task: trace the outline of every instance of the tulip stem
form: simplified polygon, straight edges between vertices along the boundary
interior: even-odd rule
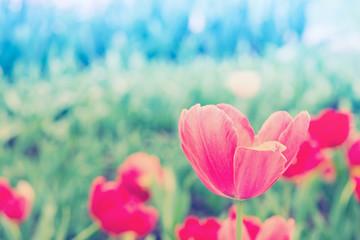
[[[239,200],[241,201],[236,201],[236,234],[236,240],[240,240],[242,239],[242,235],[243,217],[243,201]]]
[[[75,237],[71,240],[83,240],[87,239],[98,230],[98,227],[96,223],[94,221],[94,223],[82,231]]]
[[[292,199],[291,190],[292,190],[291,187],[290,183],[285,183],[284,190],[284,202],[285,210],[285,214],[284,214],[286,218],[289,218],[291,214],[291,197]]]
[[[5,230],[5,235],[9,238],[7,239],[20,240],[22,239],[22,236],[18,225],[14,222],[5,218],[0,218],[0,222],[1,222],[0,226]]]
[[[351,198],[352,194],[354,190],[354,186],[351,181],[350,179],[345,186],[341,194],[338,202],[336,207],[334,209],[334,216],[333,225],[336,227],[338,224],[342,214],[345,210],[345,209],[349,202]]]

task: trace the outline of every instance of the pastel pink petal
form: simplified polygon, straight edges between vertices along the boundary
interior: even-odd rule
[[[218,235],[218,240],[236,240],[236,219],[228,218],[222,223],[221,227],[218,232],[217,237]],[[243,223],[242,230],[242,240],[252,240],[247,230],[245,225]]]
[[[238,146],[252,146],[254,139],[255,136],[254,131],[249,122],[246,116],[243,114],[238,110],[232,106],[228,104],[218,104],[216,106],[225,112],[228,117],[230,117],[233,122],[234,126],[237,130],[238,136]]]
[[[182,145],[183,150],[185,155],[186,155],[194,170],[197,175],[202,183],[213,193],[223,197],[229,197],[225,195],[220,191],[220,190],[215,187],[209,179],[207,175],[197,166],[196,160],[192,154],[188,152],[187,147]],[[192,164],[193,163],[195,164]]]
[[[200,105],[195,105],[188,111],[184,110],[181,115],[179,121],[179,134],[184,152],[190,163],[201,180],[212,186],[224,195],[229,196],[233,196],[235,192],[233,177],[233,158],[237,145],[237,139],[236,128],[234,128],[232,120],[221,110],[213,105],[205,106],[200,109]]]
[[[261,228],[257,236],[256,240],[291,240],[294,231],[295,225],[295,223],[293,219],[285,220],[283,217],[279,216],[273,216],[268,219],[263,223]]]
[[[292,120],[292,117],[285,111],[279,111],[270,115],[269,117],[264,123],[255,138],[255,145],[259,145],[264,142],[269,141],[278,141],[279,138],[281,134],[288,126]]]
[[[309,114],[305,111],[304,111],[300,113],[299,113],[296,117],[281,134],[279,138],[279,142],[286,146],[287,149],[283,152],[284,157],[287,159],[287,164],[286,162],[285,168],[287,168],[290,164],[293,159],[296,155],[299,149],[301,144],[305,141],[308,135],[308,130],[309,126],[310,118]]]
[[[282,174],[285,170],[285,166],[286,160],[281,153],[287,148],[279,142],[271,141],[273,142],[266,142],[259,146],[253,148],[243,147],[238,147],[235,154],[235,160],[234,164],[235,172],[234,171],[235,185],[237,186],[236,199],[247,199],[255,197],[267,191]]]

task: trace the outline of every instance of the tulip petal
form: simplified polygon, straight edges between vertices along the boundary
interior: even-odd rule
[[[281,134],[279,138],[279,142],[285,145],[287,148],[283,153],[283,154],[287,160],[287,162],[285,168],[287,168],[290,164],[293,159],[296,155],[299,149],[301,144],[304,142],[308,135],[308,130],[309,126],[310,118],[309,114],[305,111],[299,113],[296,117]]]
[[[143,204],[139,204],[133,206],[129,205],[118,207],[111,210],[105,213],[100,220],[102,229],[106,231],[105,232],[117,235],[130,231],[134,232],[136,237],[143,237],[150,233],[156,226],[158,219],[158,214],[157,210],[153,207],[148,207]]]
[[[335,110],[336,109],[324,109],[319,115],[312,118],[309,128],[309,133],[312,138],[316,140],[321,148],[335,147],[340,145],[344,143],[348,137],[352,121],[352,115],[348,113]]]
[[[237,199],[246,199],[258,196],[268,190],[281,175],[285,170],[286,158],[280,153],[286,149],[286,147],[280,143],[275,141],[267,142],[257,147],[250,148],[248,147],[238,147],[235,154],[234,169],[235,186],[237,187],[237,191],[236,195]]]
[[[216,194],[221,196],[226,197],[223,193],[221,193],[218,189],[214,187],[209,179],[202,169],[198,166],[196,159],[196,157],[192,152],[188,152],[191,150],[188,147],[183,144],[183,140],[181,131],[184,125],[184,121],[186,116],[188,112],[188,110],[184,109],[181,114],[180,118],[179,119],[179,133],[180,139],[182,143],[182,148],[186,157],[187,157],[195,172],[203,184],[211,191]]]
[[[261,128],[255,138],[255,145],[258,145],[264,142],[269,141],[278,141],[279,137],[281,134],[288,126],[292,120],[292,117],[285,111],[279,111],[270,115],[268,119],[264,122]]]
[[[261,228],[258,234],[256,239],[259,240],[288,240],[292,239],[293,231],[294,233],[295,223],[294,219],[290,218],[291,219],[287,220],[280,216],[273,216],[268,219],[263,223]]]
[[[182,240],[197,239],[215,240],[218,239],[217,236],[218,230],[219,230],[221,226],[221,222],[215,218],[211,217],[200,221],[197,217],[193,216],[188,216],[185,221],[184,224],[176,226],[175,231],[176,239]]]
[[[217,234],[217,239],[220,240],[235,240],[236,238],[236,230],[237,226],[236,223],[236,219],[226,218],[228,219],[224,220]],[[242,229],[242,240],[252,240],[244,223],[243,222]]]
[[[262,224],[260,219],[258,217],[252,216],[244,216],[243,221],[244,225],[245,225],[247,230],[249,234],[251,239],[256,239],[256,237],[258,233],[260,230]]]
[[[201,180],[209,185],[213,186],[212,190],[216,195],[220,192],[227,196],[234,196],[235,192],[233,176],[233,158],[237,145],[237,134],[232,121],[222,110],[212,105],[202,107],[198,104],[190,108],[189,112],[185,109],[182,113],[179,120],[179,134],[184,152],[190,163]],[[213,191],[215,188],[219,191]]]
[[[351,146],[348,151],[348,162],[350,166],[350,167],[358,165],[360,165],[360,140],[356,140]]]
[[[232,106],[228,104],[218,104],[217,107],[224,111],[227,116],[230,117],[233,122],[233,126],[237,129],[238,137],[238,146],[252,146],[254,139],[255,136],[254,131],[249,122],[246,116],[243,114],[238,110]]]

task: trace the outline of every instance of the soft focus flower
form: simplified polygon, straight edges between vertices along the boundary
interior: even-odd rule
[[[179,134],[183,150],[194,170],[197,175],[207,188],[216,194],[225,197],[237,199],[246,199],[258,196],[268,190],[283,173],[296,155],[301,143],[305,140],[309,123],[309,116],[307,112],[302,112],[294,119],[286,112],[282,111],[272,114],[265,122],[256,136],[245,115],[230,105],[225,104],[202,106],[198,104],[187,110],[183,110],[179,120]]]
[[[283,174],[283,178],[296,182],[303,179],[311,173],[315,171],[319,172],[322,177],[326,180],[330,182],[334,179],[336,173],[333,165],[331,160],[328,155],[324,151],[323,149],[320,149],[316,141],[310,140],[305,140],[301,145],[298,152],[296,157],[288,168]]]
[[[352,175],[351,178],[351,180],[354,186],[354,195],[357,201],[360,203],[360,175],[356,176],[357,175]]]
[[[3,178],[0,178],[0,215],[3,214],[9,219],[17,223],[22,223],[27,219],[30,214],[32,208],[34,197],[34,193],[33,189],[30,184],[24,181],[20,181],[17,186],[17,189],[13,189],[10,185],[7,179]]]
[[[0,213],[2,213],[6,207],[7,204],[13,197],[11,186],[9,184],[8,180],[4,178],[0,178]]]
[[[334,110],[335,109],[325,109],[318,116],[313,118],[310,123],[309,130],[312,139],[316,140],[321,148],[335,147],[340,145],[345,142],[348,137],[350,129],[350,123],[351,117],[349,114]]]
[[[255,96],[259,92],[261,83],[261,77],[258,72],[252,71],[234,71],[228,76],[227,83],[228,88],[230,89],[235,96],[245,98],[251,98]]]
[[[93,219],[97,221],[103,231],[109,234],[117,236],[121,234],[133,233],[137,237],[143,237],[153,231],[156,226],[158,219],[158,211],[153,207],[146,206],[143,202],[129,192],[121,183],[112,181],[106,182],[105,177],[97,177],[92,183],[89,196],[89,212]]]
[[[255,239],[258,240],[288,240],[292,239],[293,234],[295,226],[295,220],[291,218],[287,220],[280,216],[273,216],[269,218],[263,223],[259,232]]]
[[[251,216],[245,216],[243,220],[243,225],[242,240],[288,240],[292,239],[293,234],[295,226],[295,221],[291,218],[287,220],[280,216],[273,216],[269,218],[263,223],[257,217]],[[218,240],[235,240],[236,230],[236,210],[234,206],[229,209],[229,216],[223,223],[218,233]]]
[[[284,171],[283,177],[288,178],[292,178],[294,177],[303,175],[314,169],[316,167],[324,160],[324,157],[319,147],[315,144],[310,141],[306,141],[300,146],[299,151],[295,159],[285,172]]]
[[[348,158],[348,161],[349,167],[359,166],[360,168],[360,139],[356,141],[352,143],[352,144],[348,150],[347,154]]]
[[[150,198],[150,188],[153,180],[160,184],[163,180],[163,171],[160,164],[159,159],[155,156],[151,156],[144,153],[139,152],[131,155],[125,160],[123,164],[119,166],[117,173],[117,181],[120,181],[125,188],[132,194],[136,195],[140,200],[145,201]]]
[[[350,176],[350,181],[352,182],[354,190],[354,195],[358,202],[360,202],[360,139],[353,142],[353,143],[348,150],[347,154],[348,160],[348,165]]]
[[[217,233],[220,228],[220,221],[215,218],[211,217],[200,221],[199,219],[194,216],[190,216],[188,217],[187,217],[183,225],[179,225],[176,227],[175,232],[177,239],[182,240],[217,240]]]

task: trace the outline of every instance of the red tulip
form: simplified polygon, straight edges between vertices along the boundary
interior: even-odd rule
[[[330,181],[332,177],[333,179],[334,168],[332,168],[332,162],[325,153],[324,150],[320,149],[316,142],[312,140],[308,140],[303,142],[296,157],[288,168],[283,174],[283,178],[297,182],[302,179],[310,173],[316,170],[318,170],[324,178]]]
[[[356,140],[350,147],[348,151],[348,165],[350,174],[350,178],[353,184],[354,188],[354,195],[358,202],[360,203],[360,140]]]
[[[177,239],[182,240],[217,240],[217,233],[220,228],[220,221],[219,221],[215,218],[210,217],[201,221],[199,221],[199,219],[194,216],[190,216],[188,217],[187,217],[183,225],[178,225],[175,230],[175,232]]]
[[[160,184],[163,180],[163,172],[159,160],[156,156],[151,156],[144,153],[135,153],[130,155],[118,169],[117,174],[117,181],[121,181],[123,186],[132,194],[136,195],[140,200],[145,201],[150,198],[150,189],[152,181],[155,180]]]
[[[350,147],[348,151],[348,159],[349,167],[356,166],[360,166],[360,139],[356,141],[350,146]]]
[[[295,159],[288,169],[284,172],[283,177],[288,178],[290,178],[303,175],[303,174],[307,173],[312,170],[320,164],[324,159],[324,157],[321,152],[319,147],[315,144],[309,141],[305,141],[300,147],[299,151]]]
[[[13,197],[12,189],[10,185],[9,184],[8,180],[3,178],[0,178],[0,213],[3,212],[6,207],[7,204]]]
[[[351,115],[337,111],[333,109],[325,109],[316,117],[311,120],[309,128],[309,132],[312,138],[318,142],[320,148],[336,147],[340,145],[345,142],[348,137],[350,129],[350,125]]]
[[[268,218],[263,224],[257,217],[251,216],[245,216],[243,222],[243,227],[242,240],[291,240],[294,231],[295,223],[293,219],[286,220],[280,216],[275,216]],[[223,223],[218,233],[218,240],[231,240],[235,239],[236,229],[236,210],[234,206],[229,210],[229,216]]]
[[[12,189],[9,183],[6,179],[0,178],[0,214],[2,213],[9,219],[17,223],[22,223],[27,219],[30,214],[33,202],[34,196],[34,192],[31,186],[27,182],[23,181],[18,182],[17,189]]]
[[[138,237],[143,237],[150,233],[156,226],[158,219],[158,213],[155,208],[146,206],[143,202],[133,195],[121,184],[117,182],[106,182],[105,177],[98,177],[92,182],[89,198],[89,212],[93,219],[97,221],[103,231],[109,234],[118,236],[125,233],[132,232]]]
[[[198,104],[187,110],[183,110],[179,120],[179,133],[183,150],[195,172],[206,187],[214,193],[221,196],[241,200],[255,197],[267,191],[284,172],[295,156],[301,144],[305,139],[309,123],[309,116],[307,112],[302,112],[294,119],[286,112],[276,112],[268,118],[256,136],[246,117],[239,111],[230,105],[225,104],[202,106]]]

